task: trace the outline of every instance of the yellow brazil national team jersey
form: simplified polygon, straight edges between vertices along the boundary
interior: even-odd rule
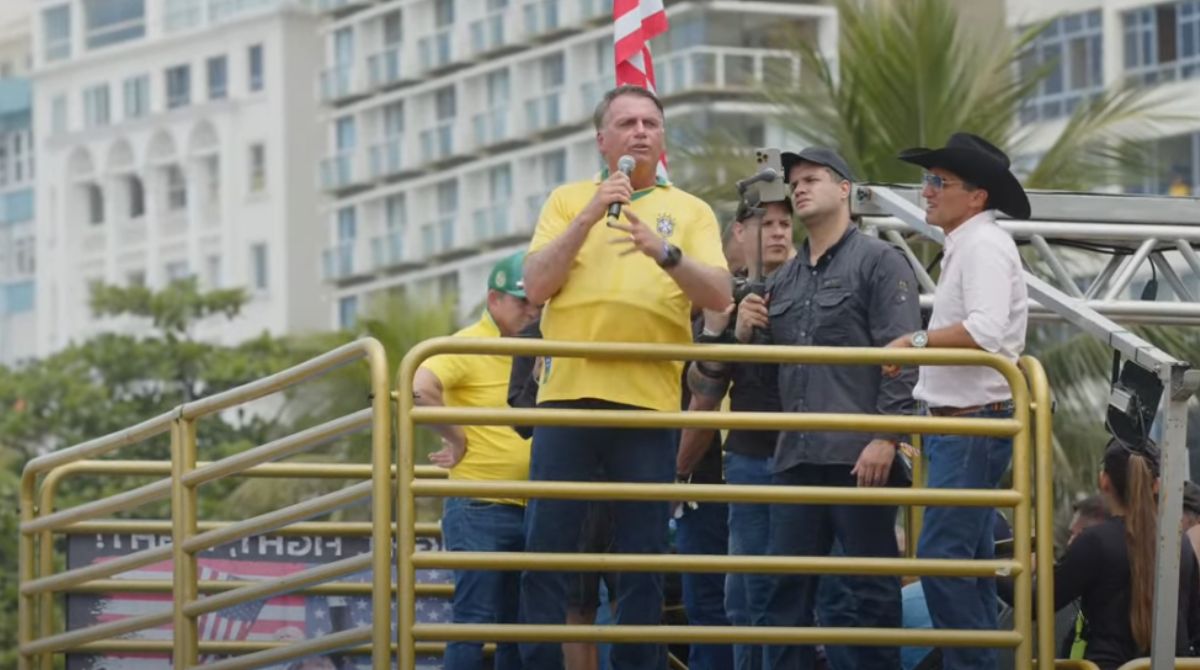
[[[420,366],[436,375],[443,387],[443,400],[447,407],[507,407],[507,392],[512,362],[511,356],[447,355],[433,356]],[[467,443],[466,455],[449,473],[450,479],[479,480],[527,480],[529,475],[530,442],[522,438],[509,426],[464,426]],[[485,309],[480,321],[455,333],[453,337],[482,338],[501,337],[500,332]],[[508,499],[495,501],[511,504],[524,504],[523,500]]]
[[[563,288],[548,301],[542,313],[541,329],[544,339],[588,342],[601,341],[680,344],[693,341],[690,323],[691,302],[667,272],[641,252],[620,256],[629,245],[613,245],[610,241],[627,235],[600,222],[593,226],[575,259]],[[544,361],[538,402],[591,398],[662,411],[677,411],[680,407],[682,362],[616,361],[555,358]],[[628,208],[659,235],[682,250],[684,257],[710,266],[726,268],[718,224],[711,208],[699,199],[664,182],[655,187],[635,193]],[[544,205],[528,253],[535,253],[564,232],[597,191],[599,180],[566,184],[554,190]]]

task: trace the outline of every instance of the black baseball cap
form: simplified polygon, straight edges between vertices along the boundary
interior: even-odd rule
[[[851,182],[855,181],[855,176],[846,161],[834,150],[822,147],[808,147],[798,152],[785,152],[781,154],[781,161],[785,180],[789,177],[790,169],[799,162],[809,162],[829,168],[846,180]]]

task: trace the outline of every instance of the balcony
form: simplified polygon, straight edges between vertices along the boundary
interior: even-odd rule
[[[534,0],[523,5],[523,10],[524,27],[526,35],[531,38],[541,37],[558,30],[560,26],[559,0]]]
[[[368,69],[369,87],[376,88],[390,86],[402,81],[401,63],[400,56],[401,47],[397,45],[383,50],[368,57]]]
[[[365,270],[363,266],[364,254],[360,253],[359,245],[357,240],[350,240],[337,243],[322,251],[322,275],[325,281],[339,281],[365,274]]]
[[[371,241],[373,264],[374,270],[380,270],[404,264],[403,230],[392,230],[383,235],[373,237]]]
[[[510,218],[510,202],[494,203],[484,208],[478,209],[473,212],[473,222],[474,242],[483,243],[494,239],[506,237],[511,233]]]
[[[188,218],[185,210],[181,209],[167,211],[160,216],[160,220],[161,238],[166,239],[181,237],[187,232],[188,226]]]
[[[509,139],[509,110],[507,106],[493,108],[489,110],[475,115],[473,119],[474,142],[476,147],[486,147],[501,143]]]
[[[422,159],[424,163],[437,162],[454,155],[454,120],[448,120],[420,133],[420,138],[422,153]]]
[[[454,225],[457,217],[457,213],[452,213],[422,225],[421,230],[421,245],[424,258],[443,254],[455,248],[455,237]]]
[[[547,190],[525,196],[525,208],[524,212],[525,218],[525,223],[531,231],[534,228],[541,215],[542,209],[552,189]]]
[[[361,70],[352,63],[344,63],[328,68],[320,73],[320,98],[322,102],[329,103],[341,102],[353,97],[363,95],[365,91],[361,81]]]
[[[562,124],[561,103],[561,90],[557,90],[526,100],[525,104],[526,122],[526,130],[531,133],[544,131],[558,126]]]
[[[612,15],[612,0],[576,0],[579,14],[579,19],[584,22],[589,22],[600,19],[610,20]]]
[[[101,256],[105,254],[106,250],[106,227],[102,224],[91,226],[80,238],[80,245],[85,255],[92,256]]]
[[[339,152],[322,160],[320,168],[320,182],[321,188],[327,191],[340,191],[361,182],[365,178],[358,155],[353,149]]]
[[[696,90],[719,90],[726,93],[739,90],[752,90],[762,86],[795,86],[800,83],[801,71],[800,57],[787,51],[734,47],[697,47],[663,55],[655,67],[659,94],[663,97]]]
[[[616,86],[614,73],[609,72],[595,79],[583,83],[580,87],[582,109],[589,113],[596,107],[607,92]]]
[[[139,246],[145,243],[147,234],[146,225],[146,221],[144,217],[138,217],[117,223],[115,227],[117,236],[117,241],[118,247],[123,249],[131,247]]]
[[[398,174],[403,170],[402,151],[402,138],[394,137],[379,142],[370,147],[370,178],[375,179],[385,178]]]
[[[316,0],[316,7],[318,12],[325,13],[332,13],[339,16],[367,7],[373,4],[374,0]]]
[[[501,9],[490,13],[483,18],[471,22],[469,27],[472,56],[476,56],[498,50],[505,45],[505,10]]]
[[[422,73],[442,68],[451,63],[452,41],[452,27],[445,27],[431,35],[421,38],[418,42],[419,63]]]

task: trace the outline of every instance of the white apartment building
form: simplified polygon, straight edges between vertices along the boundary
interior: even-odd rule
[[[37,153],[38,268],[37,273],[38,354],[45,354],[108,329],[134,333],[149,326],[140,319],[94,319],[88,306],[89,284],[97,280],[119,285],[142,284],[158,290],[173,280],[195,275],[203,289],[245,287],[253,297],[232,324],[222,317],[197,325],[196,337],[232,344],[267,331],[278,334],[323,328],[328,321],[323,288],[315,268],[320,249],[318,203],[312,172],[320,153],[314,138],[321,130],[313,84],[321,62],[314,37],[318,21],[309,3],[298,0],[38,0],[34,18],[34,124]]]
[[[604,92],[614,85],[612,0],[318,0],[325,59],[318,86],[326,109],[327,152],[320,165],[320,187],[329,195],[322,277],[333,286],[332,323],[348,328],[373,294],[397,292],[428,301],[457,296],[460,319],[483,302],[487,272],[496,259],[525,247],[548,191],[563,182],[591,177],[600,168],[590,116]],[[836,11],[825,3],[716,0],[668,2],[669,32],[653,43],[658,88],[667,108],[668,152],[692,129],[723,127],[754,147],[781,143],[780,131],[767,126],[763,105],[748,94],[751,85],[771,76],[795,82],[802,74],[793,52],[770,49],[783,35],[811,40],[831,58],[836,52]]]
[[[1200,107],[1200,0],[1050,0],[1007,0],[1007,22],[1015,30],[1053,19],[1035,41],[1031,57],[1022,66],[1032,69],[1046,63],[1058,63],[1023,108],[1020,120],[1034,132],[1033,151],[1045,150],[1061,130],[1068,115],[1084,100],[1107,88],[1129,83],[1153,87],[1155,95],[1171,101],[1164,112],[1192,117],[1157,128],[1157,137],[1148,139],[1156,174],[1122,185],[1130,192],[1193,194],[1200,192],[1200,118],[1195,113]]]
[[[28,78],[30,55],[29,17],[9,16],[0,29],[0,364],[11,364],[34,356],[36,344],[35,283],[35,242],[33,212],[34,171],[30,84]]]

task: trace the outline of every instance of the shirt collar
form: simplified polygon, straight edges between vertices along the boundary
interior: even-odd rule
[[[839,249],[844,246],[849,239],[858,232],[857,228],[852,222],[847,228],[842,237],[822,255],[815,265],[811,263],[810,244],[808,239],[805,240],[797,256],[797,258],[802,265],[810,267],[814,267],[827,259],[831,260]]]
[[[951,232],[946,235],[944,242],[944,247],[946,254],[950,253],[955,246],[962,243],[985,225],[996,223],[995,210],[987,209],[971,217]]]
[[[657,174],[654,186],[639,190],[634,192],[631,197],[631,201],[635,201],[642,197],[648,195],[658,188],[666,188],[671,186],[670,182],[663,174]],[[610,173],[609,168],[605,167],[594,177],[594,183],[598,184],[609,177]]]
[[[499,328],[495,322],[488,309],[485,304],[479,323],[488,337],[500,337],[501,335]]]

